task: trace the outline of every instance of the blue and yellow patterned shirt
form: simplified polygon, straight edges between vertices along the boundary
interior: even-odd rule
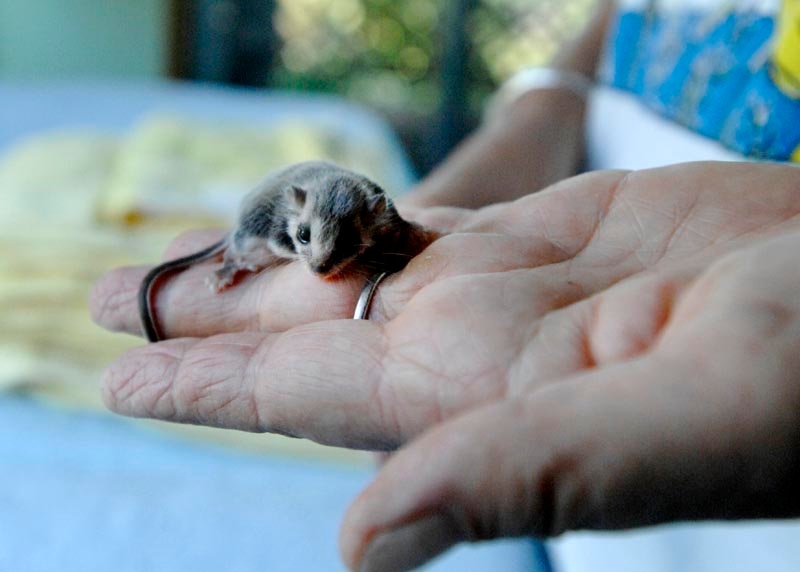
[[[800,162],[800,0],[784,0],[780,9],[771,10],[763,3],[728,2],[710,11],[688,6],[667,6],[650,0],[638,7],[623,4],[611,34],[603,79],[613,86],[633,92],[654,110],[744,155],[757,159]]]

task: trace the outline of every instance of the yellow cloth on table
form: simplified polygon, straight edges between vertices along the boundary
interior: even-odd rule
[[[352,140],[334,132],[295,121],[280,124],[269,130],[212,123],[205,124],[173,117],[153,117],[138,126],[126,141],[113,170],[108,193],[103,193],[98,204],[98,218],[106,222],[134,223],[139,222],[200,223],[204,221],[226,223],[234,218],[241,196],[272,171],[302,160],[324,158],[366,174],[389,189],[396,188],[398,183],[390,180],[388,173],[388,149]]]
[[[227,225],[233,219],[240,198],[271,170],[305,159],[326,158],[368,174],[391,190],[404,182],[391,180],[388,168],[390,151],[371,144],[354,142],[320,128],[295,122],[280,125],[268,131],[165,116],[146,119],[123,138],[85,132],[44,134],[14,147],[0,158],[0,346],[0,389],[29,391],[73,406],[101,408],[99,382],[103,367],[127,349],[144,343],[137,337],[105,332],[90,321],[86,296],[93,281],[114,266],[155,262],[171,238],[187,228],[209,225]],[[270,435],[252,435],[240,432],[148,422],[197,437],[252,450],[275,452],[360,463],[367,462],[363,454],[322,447],[309,442]]]

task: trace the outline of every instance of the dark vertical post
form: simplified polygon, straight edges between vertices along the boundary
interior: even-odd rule
[[[168,6],[168,41],[169,51],[166,69],[168,77],[175,78],[186,78],[189,72],[190,65],[192,38],[192,31],[190,23],[192,19],[191,0],[170,0]]]
[[[275,0],[191,0],[190,16],[187,23],[191,30],[191,55],[187,77],[197,80],[255,86],[268,85],[273,60],[277,47],[277,40],[273,25],[273,17],[275,9]]]
[[[468,120],[467,113],[468,87],[468,65],[470,46],[468,35],[468,17],[477,0],[450,0],[446,3],[442,25],[442,32],[444,40],[441,70],[441,84],[442,94],[439,123],[438,143],[436,151],[438,161],[463,138],[467,131]]]

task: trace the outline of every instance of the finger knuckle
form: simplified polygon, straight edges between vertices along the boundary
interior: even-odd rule
[[[92,287],[89,298],[89,307],[92,320],[96,323],[114,331],[122,330],[125,324],[122,318],[124,308],[129,305],[132,293],[125,269],[116,269],[101,277]]]

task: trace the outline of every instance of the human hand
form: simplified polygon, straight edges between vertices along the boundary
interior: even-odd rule
[[[208,269],[192,270],[175,278],[160,296],[165,331],[172,336],[190,336],[140,348],[123,356],[106,373],[106,398],[111,407],[123,413],[308,437],[324,443],[363,448],[395,448],[442,420],[447,422],[396,457],[351,514],[342,539],[347,561],[357,563],[368,542],[411,516],[405,510],[419,502],[427,486],[452,476],[439,461],[416,467],[396,505],[387,501],[384,511],[374,508],[409,459],[438,439],[453,446],[434,453],[462,468],[465,450],[488,455],[493,451],[467,439],[460,442],[450,428],[517,403],[518,411],[538,413],[513,428],[505,424],[485,436],[502,462],[522,467],[544,457],[552,482],[541,491],[527,490],[524,514],[542,519],[523,532],[550,532],[597,523],[568,518],[573,511],[594,506],[562,506],[571,476],[584,467],[581,456],[559,466],[559,439],[580,434],[580,418],[561,418],[598,397],[583,380],[626,367],[628,384],[609,387],[622,393],[645,364],[669,365],[659,353],[675,312],[714,261],[728,251],[797,227],[793,218],[800,210],[793,168],[768,165],[691,164],[627,175],[616,172],[596,173],[570,180],[540,194],[475,212],[431,210],[416,214],[456,231],[438,241],[380,289],[371,322],[315,320],[348,316],[359,285],[352,283],[322,283],[292,265],[254,277],[218,298],[198,286]],[[92,299],[96,320],[112,328],[136,331],[135,291],[142,268],[114,272],[98,284]],[[627,410],[655,418],[659,412],[632,406],[628,400],[618,400],[586,419],[602,417],[621,439],[594,445],[620,458],[637,447],[621,424]],[[486,526],[486,535],[511,534],[516,530],[476,518],[471,523]],[[510,439],[527,428],[536,431],[536,450]],[[641,514],[619,519],[622,510],[598,525],[619,526],[634,523]],[[466,527],[444,538],[450,543],[469,535]],[[608,480],[627,476],[606,465]],[[504,488],[507,471],[492,473]],[[645,400],[647,384],[631,395]],[[555,431],[574,423],[572,432]]]
[[[392,456],[349,510],[342,527],[340,542],[344,559],[352,569],[384,572],[412,569],[459,542],[529,535],[545,537],[576,529],[620,529],[686,520],[798,517],[800,510],[797,482],[800,477],[800,272],[800,232],[794,232],[726,255],[695,276],[663,274],[624,281],[594,297],[583,320],[555,315],[542,323],[584,341],[587,367],[552,380],[512,388],[495,401],[437,425]],[[526,381],[539,379],[535,345],[549,345],[541,339],[527,346],[534,358],[515,362],[518,374],[528,373]],[[555,353],[563,351],[557,335],[549,348]]]

